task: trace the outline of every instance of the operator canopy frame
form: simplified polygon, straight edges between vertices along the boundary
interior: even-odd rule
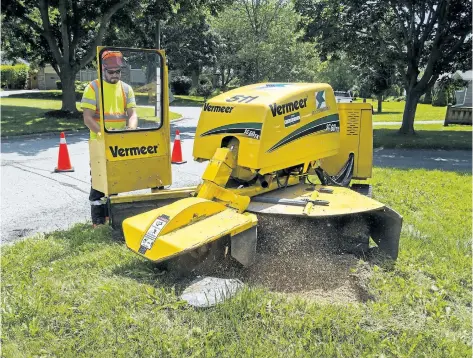
[[[103,47],[99,52],[98,58],[99,64],[98,68],[100,83],[100,111],[101,119],[104,120],[104,129],[107,134],[120,134],[131,130],[136,132],[160,130],[163,125],[164,119],[163,112],[164,114],[164,69],[165,63],[162,55],[158,50],[152,49],[138,49],[118,47]],[[113,119],[113,113],[108,113],[106,105],[109,107],[110,100],[106,97],[111,92],[104,92],[104,86],[108,86],[103,76],[108,75],[110,79],[110,74],[105,74],[103,55],[107,50],[112,52],[119,51],[122,55],[122,60],[112,61],[112,72],[118,69],[122,72],[118,77],[115,73],[112,75],[131,87],[135,102],[138,120],[138,124],[136,129],[128,128],[128,118],[126,128],[122,129],[117,129],[107,124],[107,119]],[[127,96],[129,101],[132,96]],[[138,111],[138,106],[147,108],[140,108]]]

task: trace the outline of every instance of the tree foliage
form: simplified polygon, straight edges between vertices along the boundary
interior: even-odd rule
[[[355,85],[357,81],[356,73],[353,70],[353,65],[350,60],[350,59],[344,56],[337,56],[336,58],[332,58],[322,62],[317,73],[316,78],[316,82],[324,82],[329,83],[334,90],[345,91],[351,90]]]
[[[471,62],[471,30],[472,6],[470,1],[458,0],[374,0],[369,2],[357,0],[296,0],[296,8],[304,17],[303,25],[308,39],[315,39],[319,50],[325,55],[343,50],[362,64],[370,65],[380,53],[394,65],[401,76],[407,95],[401,130],[402,133],[414,133],[413,125],[417,104],[420,96],[436,82],[440,75],[470,66]]]
[[[208,19],[211,15],[216,13],[231,2],[231,0],[220,1],[212,0],[191,0],[163,1],[153,0],[140,3],[138,7],[129,6],[124,8],[115,15],[116,20],[112,25],[112,29],[106,38],[106,43],[118,46],[152,48],[161,48],[165,50],[170,69],[179,70],[185,74],[193,75],[194,85],[197,86],[198,76],[204,66],[210,66],[214,64],[217,41],[216,37],[210,30]]]
[[[221,81],[224,87],[233,79],[237,78],[241,84],[254,83],[262,81],[312,81],[319,63],[312,44],[301,42],[302,33],[296,29],[300,18],[294,11],[290,2],[279,0],[263,0],[259,1],[237,0],[232,7],[227,9],[212,20],[211,24],[219,39],[220,46],[217,51],[217,67],[221,76]]]
[[[101,42],[113,15],[131,0],[107,0],[103,1],[89,0],[57,0],[53,1],[41,0],[12,0],[2,2],[2,24],[5,30],[4,37],[6,41],[4,48],[8,57],[22,57],[33,60],[41,64],[50,63],[60,77],[63,88],[62,111],[76,112],[74,80],[78,71],[92,60],[96,53],[96,48]]]

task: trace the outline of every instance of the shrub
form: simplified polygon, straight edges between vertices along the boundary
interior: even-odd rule
[[[28,73],[28,66],[24,64],[19,64],[15,65],[0,65],[1,79],[1,86],[3,87],[7,86],[8,88],[17,89],[21,89],[26,88],[26,85]]]
[[[62,90],[62,84],[60,80],[57,80],[56,82],[56,86],[58,90]]]
[[[78,91],[83,92],[87,86],[89,82],[87,81],[75,81],[75,90]]]
[[[428,90],[425,95],[424,99],[424,103],[427,104],[431,104],[432,102],[432,91],[430,90]]]
[[[209,97],[212,93],[214,89],[211,83],[206,83],[202,84],[199,84],[197,88],[197,94],[204,97],[205,98]]]
[[[439,107],[447,106],[447,102],[448,98],[447,97],[447,93],[445,89],[443,88],[439,88],[434,94],[432,98],[432,106],[441,106]]]
[[[216,96],[222,93],[223,93],[221,89],[217,88],[218,89],[214,89],[214,90],[211,95],[212,95],[212,97]]]
[[[432,96],[431,91],[427,91],[425,94],[420,97],[419,102],[423,104],[431,104],[432,102]]]
[[[203,76],[199,80],[199,84],[196,90],[197,95],[203,96],[204,98],[205,99],[209,97],[212,93],[214,90],[212,83],[208,78]]]
[[[172,78],[171,83],[171,87],[174,94],[179,95],[189,95],[189,92],[192,86],[192,79],[186,76],[177,76]]]

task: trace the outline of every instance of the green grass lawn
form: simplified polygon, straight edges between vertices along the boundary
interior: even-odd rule
[[[46,112],[53,110],[58,110],[62,107],[60,99],[32,98],[5,97],[0,99],[1,122],[2,137],[29,134],[86,129],[80,115],[77,119],[57,118],[46,116]],[[153,116],[153,108],[148,108],[138,107],[137,111],[139,118],[144,118]],[[170,112],[171,121],[182,116],[176,113]],[[76,109],[80,109],[79,102]],[[54,94],[59,91],[51,91]],[[38,95],[36,94],[32,93],[31,95]]]
[[[208,309],[193,309],[180,301],[176,282],[149,262],[126,249],[124,244],[113,240],[107,226],[94,231],[87,224],[2,247],[1,261],[2,275],[2,357],[40,356],[76,357],[336,357],[471,357],[472,226],[471,175],[452,172],[382,169],[375,168],[372,182],[376,199],[387,204],[404,216],[399,258],[394,265],[361,262],[351,270],[355,273],[362,269],[370,271],[367,290],[371,299],[364,302],[336,305],[271,292],[263,286],[249,287],[224,304]]]
[[[415,126],[416,131],[416,135],[408,136],[400,135],[398,132],[400,126],[376,125],[373,131],[373,145],[376,149],[378,147],[391,148],[418,149],[442,149],[446,150],[451,149],[472,150],[472,127],[463,125],[452,125],[445,127],[441,124],[432,124],[430,125],[419,125]]]
[[[383,102],[382,107],[382,113],[378,114],[377,111],[377,101],[372,101],[368,99],[367,102],[373,105],[375,111],[373,115],[373,122],[402,122],[402,118],[405,105],[405,102]],[[419,103],[416,112],[415,121],[434,120],[439,120],[443,121],[445,118],[447,107],[435,107],[429,104],[423,104]],[[355,102],[363,102],[360,98]]]

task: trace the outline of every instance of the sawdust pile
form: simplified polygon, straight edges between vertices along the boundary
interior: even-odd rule
[[[343,303],[364,301],[370,298],[365,288],[365,284],[369,276],[369,270],[358,270],[355,275],[352,269],[357,265],[359,258],[343,250],[341,244],[347,244],[347,237],[343,236],[344,230],[340,230],[340,223],[323,219],[313,220],[295,217],[258,215],[258,242],[256,262],[248,268],[244,268],[233,260],[220,260],[208,259],[192,273],[199,275],[212,275],[224,278],[237,278],[251,286],[262,286],[268,288],[270,291],[326,303]],[[366,227],[361,220],[353,220],[349,223],[344,223],[345,234],[354,237],[366,235]]]

